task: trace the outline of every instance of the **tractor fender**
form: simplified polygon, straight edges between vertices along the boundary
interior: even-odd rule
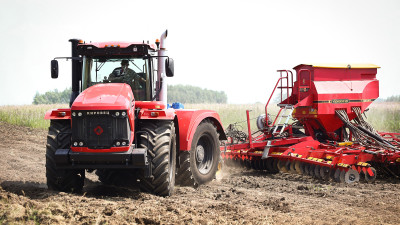
[[[219,134],[219,140],[225,140],[227,139],[219,116],[217,112],[210,110],[176,110],[176,113],[179,130],[179,146],[180,150],[187,151],[191,149],[192,140],[198,126],[203,120],[208,119],[212,121],[216,127]]]
[[[65,108],[67,109],[52,109],[46,112],[45,115],[44,119],[47,120],[54,120],[67,119],[71,119],[71,109],[69,108]]]

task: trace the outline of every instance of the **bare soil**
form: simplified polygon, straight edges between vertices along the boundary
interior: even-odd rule
[[[171,197],[160,197],[141,192],[136,188],[109,186],[101,184],[93,173],[87,175],[83,194],[73,194],[56,192],[47,190],[45,175],[45,148],[47,131],[11,125],[0,122],[0,224],[16,223],[31,224],[191,224],[306,224],[400,224],[400,197],[399,193],[400,183],[397,179],[378,179],[374,184],[360,183],[350,185],[326,182],[291,174],[271,174],[238,168],[226,168],[219,174],[217,179],[196,189],[188,187],[176,187],[176,194]]]

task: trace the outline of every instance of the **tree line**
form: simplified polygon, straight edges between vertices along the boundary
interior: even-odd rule
[[[397,96],[391,96],[385,99],[384,101],[387,102],[400,102],[400,95],[395,95]]]
[[[225,92],[221,91],[216,91],[205,89],[199,87],[187,85],[168,85],[168,102],[170,103],[174,102],[189,103],[227,103],[227,96]],[[63,91],[58,91],[57,89],[41,94],[37,91],[33,99],[33,104],[50,104],[65,103],[69,103],[71,91],[71,88],[68,88]]]
[[[61,91],[61,92],[56,89],[52,91],[49,91],[43,94],[41,94],[38,92],[37,91],[33,99],[33,104],[37,105],[38,104],[50,104],[65,103],[69,103],[70,97],[70,96],[72,89],[70,88],[68,88],[63,91]]]
[[[168,102],[195,103],[218,103],[222,104],[227,103],[227,97],[226,93],[222,91],[218,91],[203,89],[199,87],[188,85],[168,85]]]

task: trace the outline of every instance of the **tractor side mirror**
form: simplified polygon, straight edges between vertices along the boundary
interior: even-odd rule
[[[167,58],[165,62],[165,66],[166,74],[167,77],[173,77],[174,75],[174,62],[172,58]]]
[[[58,61],[56,60],[52,60],[51,63],[51,78],[55,79],[58,78]]]

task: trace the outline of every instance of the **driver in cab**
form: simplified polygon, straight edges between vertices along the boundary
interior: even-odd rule
[[[146,80],[140,76],[133,70],[129,68],[129,61],[127,60],[122,60],[121,63],[121,67],[119,67],[115,68],[109,76],[108,79],[105,79],[105,82],[120,83],[126,83],[130,85],[133,83],[135,85],[133,85],[135,89],[140,89],[141,87],[140,83],[142,82],[146,82]]]

